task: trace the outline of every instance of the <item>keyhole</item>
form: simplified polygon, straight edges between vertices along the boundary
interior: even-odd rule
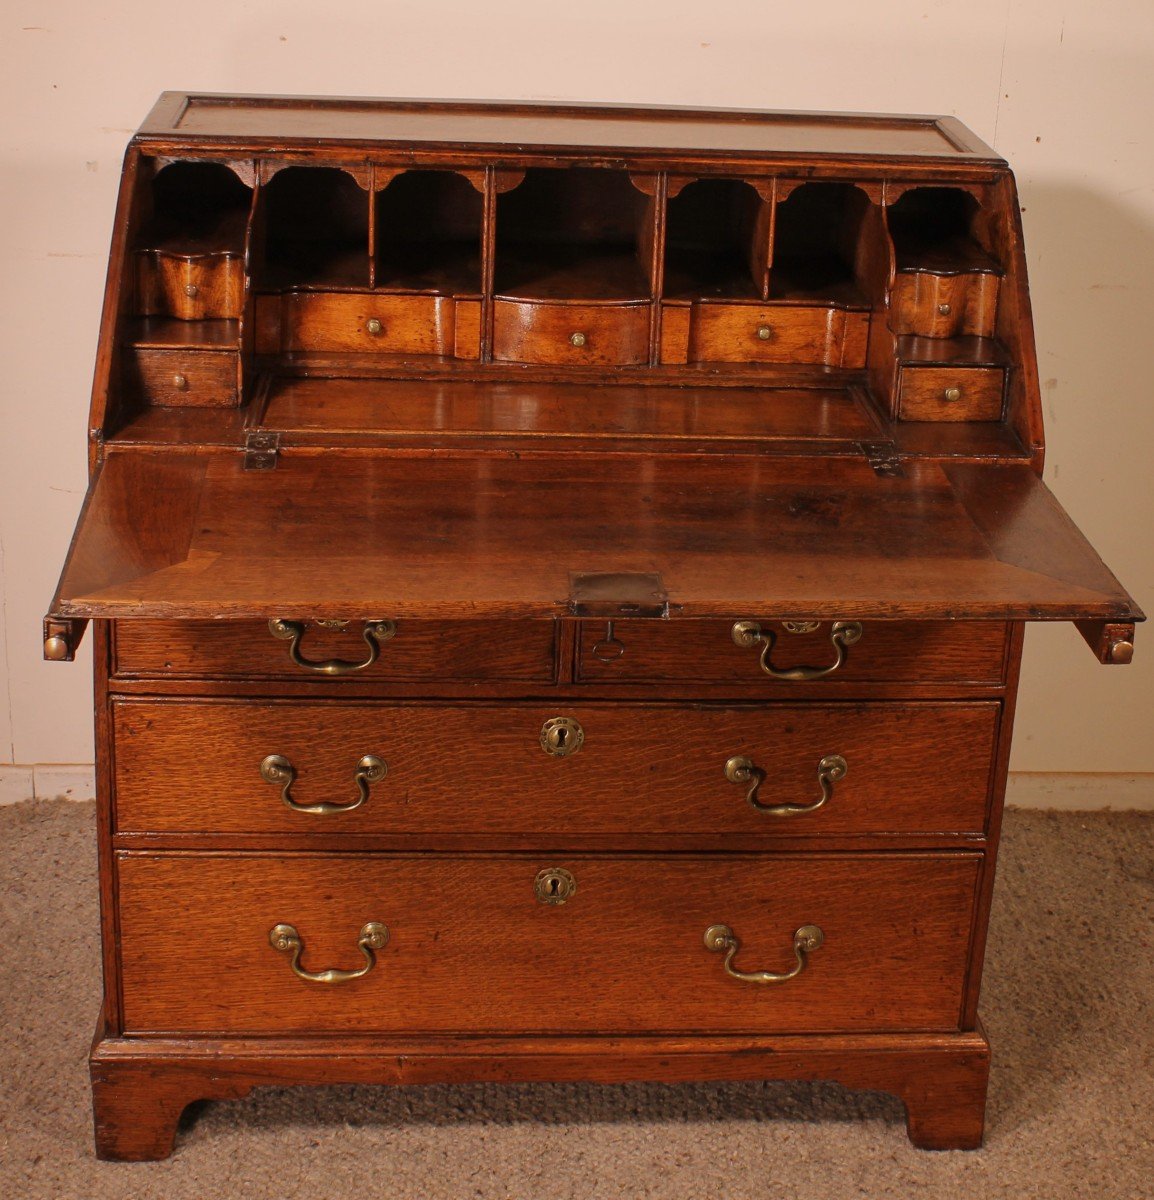
[[[555,730],[554,739],[556,745],[560,750],[565,747],[568,737],[569,732],[565,727],[561,727]]]
[[[560,893],[560,880],[555,876],[550,878],[549,883],[549,891],[551,895],[556,896]]]

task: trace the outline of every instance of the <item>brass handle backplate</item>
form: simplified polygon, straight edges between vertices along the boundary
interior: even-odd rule
[[[821,808],[833,795],[833,784],[845,778],[848,772],[848,763],[842,755],[832,754],[820,758],[817,773],[821,793],[817,800],[807,805],[787,803],[781,804],[765,804],[759,798],[759,790],[766,777],[766,772],[755,765],[752,759],[744,756],[732,756],[726,762],[724,768],[725,778],[731,782],[747,786],[746,798],[753,807],[770,815],[785,816],[809,813]]]
[[[769,659],[778,635],[771,629],[763,630],[758,621],[742,620],[732,625],[731,636],[737,646],[745,648],[763,644],[760,662],[761,669],[775,679],[789,681],[804,681],[820,679],[838,670],[846,661],[848,647],[860,641],[863,635],[863,628],[860,622],[839,620],[832,623],[829,638],[837,653],[834,662],[826,667],[802,666],[784,669],[774,667]],[[815,627],[815,623],[786,621],[782,624],[788,632],[808,632]]]
[[[708,950],[725,954],[724,970],[732,977],[741,981],[762,984],[783,983],[800,975],[807,965],[809,953],[821,948],[824,941],[824,934],[821,928],[815,925],[804,925],[797,929],[793,936],[793,949],[796,961],[793,969],[782,973],[763,971],[748,972],[737,970],[733,965],[733,959],[740,949],[740,943],[729,926],[721,924],[711,926],[705,931],[704,944]]]
[[[288,924],[278,924],[269,931],[269,944],[277,951],[291,955],[290,962],[291,970],[304,981],[326,984],[344,983],[365,976],[376,964],[375,951],[382,950],[389,940],[389,930],[385,924],[378,922],[370,922],[361,927],[356,944],[364,957],[364,966],[354,970],[329,969],[317,972],[308,971],[299,964],[303,951],[303,942],[295,926]]]
[[[367,621],[361,634],[369,649],[369,656],[358,663],[339,659],[316,661],[304,658],[300,652],[300,643],[305,633],[306,623],[274,618],[268,622],[269,632],[276,638],[290,642],[289,653],[291,660],[303,669],[326,675],[343,675],[362,670],[373,665],[378,659],[381,645],[395,636],[396,628],[395,622],[388,620]]]
[[[358,762],[354,777],[358,790],[358,799],[346,804],[322,803],[302,804],[292,799],[291,790],[296,778],[296,769],[288,758],[278,754],[270,754],[263,759],[260,765],[260,774],[267,783],[281,786],[281,798],[285,805],[295,812],[315,814],[327,814],[352,811],[358,808],[368,799],[370,785],[385,778],[388,771],[387,763],[375,755],[365,755]]]

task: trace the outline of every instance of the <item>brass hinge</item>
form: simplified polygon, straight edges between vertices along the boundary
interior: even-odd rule
[[[251,431],[246,434],[243,470],[275,470],[277,463],[280,436],[279,432],[261,431]]]
[[[877,475],[881,477],[903,477],[904,473],[895,445],[891,442],[861,442],[861,448],[870,465]]]

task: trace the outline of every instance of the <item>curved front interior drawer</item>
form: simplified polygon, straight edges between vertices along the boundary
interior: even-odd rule
[[[638,365],[648,361],[651,305],[647,302],[589,304],[495,299],[494,304],[493,357],[498,360],[550,365]]]
[[[114,630],[114,674],[127,677],[271,678],[336,684],[347,678],[369,681],[455,681],[500,680],[552,682],[556,671],[556,628],[553,620],[390,621],[382,620],[339,622],[283,622],[274,634],[267,621],[118,621]],[[334,663],[343,665],[335,674],[319,668]]]
[[[114,703],[116,812],[118,831],[325,834],[367,833],[592,835],[610,833],[802,836],[983,831],[1000,707],[997,703],[884,703],[733,706],[542,704],[409,704],[124,700]]]
[[[657,859],[535,856],[469,858],[179,853],[117,856],[124,1024],[127,1032],[249,1033],[404,1032],[621,1032],[699,1030],[765,1032],[947,1030],[958,1028],[980,854],[910,854]],[[727,973],[733,973],[791,975],[780,982],[759,982]]]

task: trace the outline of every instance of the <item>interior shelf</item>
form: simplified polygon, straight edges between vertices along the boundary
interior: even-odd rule
[[[125,329],[125,341],[136,348],[225,350],[238,348],[240,341],[240,321],[235,319],[185,320],[163,317],[144,317],[127,322]]]
[[[374,281],[376,288],[453,295],[477,295],[482,288],[482,236],[484,196],[463,176],[451,171],[424,170],[403,172],[391,180],[375,197],[375,248]]]
[[[504,297],[553,300],[646,300],[653,294],[650,261],[655,219],[653,200],[635,188],[626,172],[599,168],[536,168],[527,170],[521,183],[498,197],[495,266],[495,294]]]
[[[975,198],[961,189],[942,187],[925,187],[908,190],[887,211],[887,220],[894,247],[896,266],[899,271],[922,271],[938,274],[955,274],[979,272],[1002,273],[996,258],[981,244],[976,232],[976,220],[980,206]]]
[[[732,179],[694,180],[668,199],[666,215],[664,297],[677,300],[712,299],[763,300],[767,298],[769,239],[771,206],[750,183]]]
[[[369,287],[369,197],[352,176],[339,168],[291,167],[280,170],[265,186],[262,193],[264,244],[257,271],[256,287],[268,290],[295,288],[352,289]]]
[[[149,198],[150,213],[139,228],[134,242],[136,250],[151,250],[181,257],[196,257],[226,253],[243,254],[253,191],[228,167],[218,163],[176,162],[163,167],[152,180]]]
[[[858,280],[858,262],[863,248],[864,218],[870,202],[864,192],[852,184],[816,182],[801,185],[777,203],[770,275],[770,299],[803,303],[826,303],[851,307],[870,307]]]

